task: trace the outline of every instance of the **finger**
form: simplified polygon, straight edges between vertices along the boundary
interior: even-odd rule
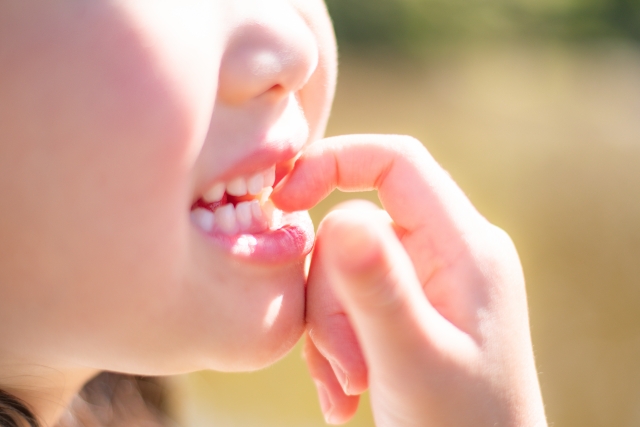
[[[391,228],[374,217],[351,211],[336,211],[328,215],[318,231],[318,241],[323,242],[316,250],[325,263],[326,279],[332,286],[353,327],[364,354],[370,375],[382,374],[410,379],[416,366],[425,366],[424,357],[446,354],[446,350],[437,347],[444,342],[447,346],[459,344],[470,345],[465,335],[443,318],[429,303],[424,294],[410,259]],[[410,370],[399,375],[403,369]]]
[[[276,187],[271,198],[277,206],[286,211],[309,209],[336,188],[346,191],[357,191],[378,189],[381,202],[395,223],[407,230],[427,229],[426,234],[437,244],[445,243],[475,228],[479,221],[484,221],[463,193],[451,178],[428,153],[421,143],[410,137],[391,135],[350,135],[330,138],[312,144],[296,163],[293,171]]]
[[[321,248],[324,242],[321,238],[316,241],[314,253],[311,262],[307,284],[306,321],[309,335],[320,352],[330,364],[345,393],[354,395],[363,393],[367,388],[367,370],[365,361],[355,334],[341,304],[337,299],[327,276],[327,263]],[[353,200],[337,205],[333,210],[350,210],[378,216],[384,221],[391,222],[387,214],[372,203],[361,200]]]
[[[332,367],[315,346],[311,339],[307,336],[305,340],[304,349],[304,356],[311,375],[316,386],[322,412],[325,419],[328,424],[341,424],[352,418],[357,409],[359,401],[359,396],[349,396],[344,393],[341,386],[335,376]]]

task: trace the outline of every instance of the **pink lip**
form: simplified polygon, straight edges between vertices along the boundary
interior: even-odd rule
[[[283,225],[277,229],[254,234],[242,234],[230,236],[217,232],[204,233],[210,241],[235,258],[243,259],[253,262],[274,264],[301,261],[311,251],[314,241],[314,228],[307,211],[302,212],[284,213],[282,219]],[[272,127],[261,132],[248,132],[256,139],[253,144],[253,149],[247,152],[240,158],[228,161],[223,170],[214,178],[218,181],[225,181],[240,176],[246,176],[276,165],[276,184],[291,170],[294,160],[306,143],[309,131],[308,124],[297,108],[288,110],[294,114],[284,118]],[[201,197],[202,188],[195,196]],[[275,129],[275,134],[269,131]]]
[[[256,234],[242,234],[231,236],[215,233],[206,233],[207,237],[216,245],[235,257],[253,262],[274,264],[301,261],[312,250],[314,239],[314,229],[312,221],[306,211],[284,213],[283,218],[284,225],[278,229]]]
[[[238,176],[247,176],[270,167],[276,164],[276,183],[289,172],[293,161],[303,148],[308,138],[308,124],[303,121],[297,121],[290,125],[290,133],[286,136],[281,136],[271,139],[266,131],[255,141],[253,149],[242,156],[233,160],[229,159],[220,173],[210,177],[204,182],[205,186],[195,189],[200,193],[215,181],[227,181]]]

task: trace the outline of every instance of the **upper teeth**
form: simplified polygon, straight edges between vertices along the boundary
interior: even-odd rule
[[[248,194],[257,195],[265,188],[272,187],[275,182],[275,165],[268,169],[247,177],[238,177],[233,179],[227,183],[219,182],[214,184],[204,193],[203,198],[206,202],[216,202],[221,200],[225,193],[234,196],[244,196]]]
[[[269,199],[275,180],[275,166],[248,177],[235,178],[227,183],[219,182],[212,185],[203,195],[204,201],[210,203],[221,201],[226,191],[228,195],[240,197],[249,194],[257,197],[252,200],[246,200],[229,203],[218,206],[213,210],[201,207],[197,207],[191,211],[191,218],[196,225],[207,233],[217,230],[228,235],[246,232],[256,233],[279,227],[282,214]]]

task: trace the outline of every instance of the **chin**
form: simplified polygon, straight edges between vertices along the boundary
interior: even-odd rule
[[[210,345],[205,350],[209,356],[204,359],[206,369],[229,372],[252,371],[264,368],[276,362],[286,355],[297,344],[305,329],[305,289],[304,268],[302,264],[283,269],[277,274],[264,281],[254,276],[253,279],[234,284],[239,292],[234,292],[234,296],[225,300],[224,308],[218,307],[226,313],[216,321],[210,318]]]
[[[235,357],[233,362],[226,371],[231,372],[243,372],[259,370],[274,364],[288,354],[299,340],[304,332],[304,325],[301,321],[287,325],[286,330],[282,330],[272,334],[268,334],[272,340],[259,342],[252,348]]]
[[[215,354],[213,358],[209,359],[205,369],[227,372],[244,372],[262,369],[273,364],[288,354],[300,339],[305,330],[303,309],[296,313],[286,314],[276,320],[271,327],[261,329],[259,333],[254,332],[245,334],[241,342],[233,346],[230,345]]]

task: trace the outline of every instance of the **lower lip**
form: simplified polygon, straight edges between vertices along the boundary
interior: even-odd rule
[[[208,238],[234,257],[253,262],[273,264],[300,261],[312,250],[314,239],[314,227],[309,215],[305,210],[300,212],[284,213],[282,219],[283,224],[280,228],[257,234],[242,234],[231,236],[220,234],[207,234]]]

